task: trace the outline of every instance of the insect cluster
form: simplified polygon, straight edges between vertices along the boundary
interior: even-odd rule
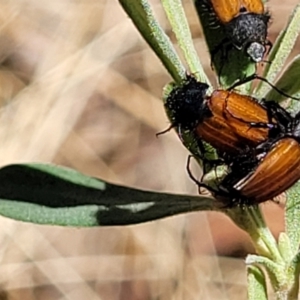
[[[216,149],[219,159],[215,161],[209,161],[215,167],[220,164],[225,165],[227,170],[214,186],[195,179],[188,167],[188,171],[191,177],[199,186],[209,190],[223,207],[232,207],[238,205],[252,205],[271,200],[289,188],[300,179],[300,113],[293,117],[283,108],[274,101],[267,101],[238,93],[230,89],[226,90],[220,89],[214,90],[210,96],[207,92],[208,84],[200,82],[193,76],[187,74],[185,81],[170,92],[165,102],[165,107],[171,121],[171,128],[176,128],[180,138],[184,141],[184,135],[187,131],[192,136],[197,149],[193,154],[198,160],[205,160],[205,149],[204,142]],[[216,51],[222,51],[226,55],[231,46],[242,51],[254,62],[261,62],[266,54],[266,46],[271,45],[267,38],[267,29],[270,16],[265,11],[263,3],[259,0],[205,0],[205,4],[213,11],[217,21],[225,28],[226,36],[219,46],[212,54],[212,61]]]

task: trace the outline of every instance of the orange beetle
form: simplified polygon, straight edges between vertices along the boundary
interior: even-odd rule
[[[181,86],[174,89],[167,98],[165,104],[166,109],[170,116],[171,122],[171,127],[177,127],[180,137],[183,130],[187,130],[192,132],[199,145],[204,141],[215,147],[221,156],[223,153],[236,155],[236,154],[244,151],[250,147],[254,147],[271,137],[279,134],[280,127],[278,127],[276,119],[270,117],[267,109],[256,101],[252,97],[225,90],[215,90],[211,96],[206,95],[208,87],[205,83],[198,82],[194,77],[188,76],[186,82]],[[259,126],[253,126],[253,124],[259,124]]]
[[[238,153],[250,147],[254,147],[272,136],[276,136],[278,129],[275,119],[270,120],[267,109],[260,104],[252,97],[224,90],[216,90],[206,100],[206,104],[210,114],[204,115],[195,130],[197,137],[209,143],[221,153],[225,153],[229,154]],[[262,124],[261,127],[255,127],[251,124]]]
[[[294,185],[300,178],[300,144],[294,137],[283,137],[277,141],[269,144],[270,148],[262,155],[254,157],[251,153],[247,156],[237,158],[229,173],[218,185],[218,189],[214,189],[192,178],[200,186],[209,189],[222,207],[233,207],[237,205],[249,205],[258,204],[274,198]]]
[[[275,142],[256,168],[241,180],[236,183],[233,188],[238,191],[251,202],[259,203],[273,198],[280,194],[289,188],[300,179],[300,143],[293,138],[287,137]]]
[[[228,23],[241,14],[245,13],[260,14],[264,14],[265,12],[264,5],[262,1],[260,0],[229,0],[231,1],[225,0],[210,0],[210,2],[217,16],[222,23]]]
[[[230,46],[234,46],[236,49],[245,51],[253,61],[257,63],[263,60],[263,58],[266,52],[266,46],[272,47],[272,43],[267,38],[267,32],[270,16],[268,12],[266,12],[262,0],[205,0],[204,2],[215,15],[217,20],[224,28],[226,36],[223,40],[211,53],[213,61],[216,53],[222,49],[227,51]]]

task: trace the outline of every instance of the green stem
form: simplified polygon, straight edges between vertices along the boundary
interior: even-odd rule
[[[186,76],[186,71],[170,40],[154,17],[152,9],[147,0],[118,0],[144,38],[153,50],[157,55],[174,80],[178,83],[182,82]]]
[[[276,262],[282,263],[283,260],[278,249],[276,241],[270,231],[266,225],[260,210],[259,206],[253,205],[255,206],[243,207],[238,207],[231,209],[226,212],[233,220],[238,226],[247,232],[250,236],[253,242],[255,247],[258,254],[269,258]]]
[[[256,209],[255,207],[250,207],[248,210],[249,216],[252,220],[255,227],[254,228],[256,229],[255,236],[259,236],[259,240],[261,240],[268,249],[269,253],[270,253],[273,260],[277,262],[283,262],[279,249],[278,249],[276,241],[274,237],[267,226],[262,215],[261,211],[258,206]],[[254,237],[254,235],[252,236],[250,231],[250,237]],[[260,255],[259,251],[258,252]]]

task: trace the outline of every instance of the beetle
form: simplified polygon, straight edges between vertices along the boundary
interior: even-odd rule
[[[246,176],[234,184],[233,188],[249,200],[248,202],[260,203],[272,199],[289,188],[300,179],[300,145],[298,141],[291,137],[287,137],[279,140],[273,144],[271,148],[255,169]]]
[[[281,125],[286,129],[283,133],[273,140],[267,140],[256,147],[261,149],[260,154],[255,156],[251,153],[243,158],[239,157],[231,166],[231,171],[223,180],[219,185],[226,190],[242,203],[247,204],[257,204],[274,198],[295,184],[300,178],[300,112],[298,112],[294,118],[286,111],[282,108],[277,106],[270,102],[269,107],[280,121]]]
[[[221,90],[215,90],[206,101],[207,109],[210,113],[205,113],[195,130],[197,138],[207,142],[217,149],[220,154],[235,154],[244,151],[250,147],[255,147],[259,144],[268,139],[277,136],[279,133],[276,119],[272,118],[266,108],[257,102],[257,100],[249,96],[239,94],[231,91]],[[240,117],[232,117],[236,115]]]
[[[213,61],[216,54],[222,49],[226,54],[232,46],[239,50],[245,51],[250,58],[256,63],[262,61],[264,56],[267,51],[267,47],[271,50],[272,44],[267,38],[268,25],[270,20],[270,14],[266,11],[262,0],[205,0],[204,3],[206,5],[216,18],[217,23],[225,28],[224,29],[226,36],[216,48],[212,51],[211,55]]]
[[[221,157],[223,153],[235,155],[240,152],[244,151],[250,147],[254,147],[260,143],[270,138],[277,136],[282,128],[277,125],[277,119],[272,117],[273,112],[277,118],[275,106],[268,110],[264,105],[257,102],[254,98],[231,91],[221,89],[213,91],[211,95],[207,95],[208,85],[199,81],[191,75],[187,75],[186,81],[180,86],[174,88],[168,96],[165,102],[165,107],[171,119],[171,126],[166,130],[160,133],[164,133],[174,127],[178,128],[179,137],[182,137],[182,132],[186,130],[192,132],[199,145],[202,150],[202,140],[216,148]]]
[[[223,207],[227,208],[239,205],[249,205],[258,204],[274,198],[295,184],[300,178],[300,112],[298,112],[294,118],[286,111],[282,108],[278,108],[271,105],[285,127],[285,132],[273,139],[268,139],[257,146],[255,151],[251,147],[231,160],[228,174],[217,183],[217,188],[213,188],[202,182],[197,181],[193,176],[188,167],[188,172],[191,178],[196,182],[199,187],[203,187],[209,190]],[[259,147],[261,151],[256,151]]]
[[[251,154],[246,157],[238,157],[228,174],[214,188],[194,178],[189,169],[187,169],[191,178],[199,187],[203,187],[211,192],[217,201],[218,205],[222,208],[229,208],[237,206],[248,206],[262,203],[266,201],[271,200],[285,191],[295,184],[300,178],[300,144],[294,137],[284,137],[275,142],[271,143],[269,150],[259,157]]]

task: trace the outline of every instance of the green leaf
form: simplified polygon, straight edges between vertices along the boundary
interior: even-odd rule
[[[179,58],[169,38],[162,29],[156,20],[150,5],[147,0],[119,0],[119,1],[123,8],[127,13],[143,37],[159,58],[174,80],[179,84],[185,77],[186,71]]]
[[[294,10],[293,14],[290,19],[286,27],[280,34],[275,42],[268,59],[271,63],[266,65],[264,72],[264,76],[269,82],[273,83],[275,79],[281,71],[286,62],[286,60],[291,52],[295,43],[300,32],[300,4]],[[269,85],[265,83],[261,82],[258,87],[256,94],[257,94],[258,98],[264,98],[270,89]]]
[[[251,300],[266,300],[268,299],[267,292],[267,287],[264,273],[263,272],[259,267],[255,266],[248,266],[247,268],[247,272],[248,292],[248,299]]]
[[[0,215],[22,221],[43,224],[70,226],[95,226],[100,225],[107,226],[136,224],[187,212],[202,210],[211,210],[213,206],[212,198],[203,196],[199,197],[152,192],[135,189],[112,184],[101,180],[84,175],[71,169],[52,165],[36,164],[20,164],[7,166],[0,169]]]
[[[294,254],[298,252],[300,241],[300,186],[300,182],[297,182],[294,186],[287,191],[287,198],[285,212],[285,216],[286,232],[288,235],[290,240],[291,246],[291,250]]]

